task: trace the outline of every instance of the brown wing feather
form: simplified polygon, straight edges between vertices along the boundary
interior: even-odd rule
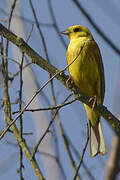
[[[94,94],[100,96],[99,99],[100,97],[99,103],[103,103],[105,90],[105,83],[104,74],[104,70],[101,54],[99,48],[97,44],[94,40],[85,40],[85,42],[84,51],[79,55],[82,56],[85,58],[86,58],[86,56],[88,53],[89,51],[89,55],[91,58],[94,57],[94,61],[95,60],[98,67],[99,77],[100,77],[100,81],[97,81],[100,83],[99,88],[99,92],[96,93],[98,94]],[[67,64],[70,64],[74,59],[79,52],[80,51],[81,43],[79,48],[78,46],[77,50],[76,48],[75,51],[67,51]],[[97,88],[98,90],[97,85],[97,83],[96,86],[96,91],[98,91]],[[83,52],[84,54],[84,55],[82,54]]]
[[[96,50],[93,52],[97,54],[96,55],[97,59],[96,57],[95,59],[98,65],[98,69],[100,76],[100,91],[101,93],[100,92],[101,96],[101,100],[102,102],[100,103],[103,103],[105,91],[105,82],[104,73],[104,69],[103,65],[102,58],[99,47],[98,46],[96,42],[94,41],[92,41],[93,46]]]
[[[95,58],[95,60],[98,66],[98,69],[100,77],[100,96],[101,102],[98,103],[103,103],[105,91],[105,83],[104,72],[104,68],[102,60],[102,56],[101,55],[100,50],[97,44],[94,40],[88,40],[87,39],[86,44],[87,49],[86,47],[86,53],[91,51],[92,52],[92,56],[96,57]]]

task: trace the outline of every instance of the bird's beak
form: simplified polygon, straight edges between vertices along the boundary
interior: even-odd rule
[[[66,30],[64,31],[62,31],[61,34],[68,35],[69,35],[70,31]]]

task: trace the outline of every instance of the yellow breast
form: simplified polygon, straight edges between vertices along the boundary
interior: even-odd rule
[[[78,56],[78,58],[69,66],[69,72],[71,76],[71,77],[76,85],[84,92],[90,96],[92,96],[97,95],[96,88],[98,87],[95,87],[99,78],[99,74],[97,65],[95,59],[91,50],[88,45],[87,41],[85,40],[81,40],[77,39],[79,40],[71,40],[69,46],[68,45],[67,56],[67,64],[69,64]],[[84,43],[85,41],[85,44],[81,52],[81,54],[80,51],[81,47],[82,47]],[[79,53],[80,53],[79,57],[78,55]]]

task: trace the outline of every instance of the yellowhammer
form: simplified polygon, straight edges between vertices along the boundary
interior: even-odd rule
[[[88,95],[92,97],[96,97],[97,100],[99,104],[102,104],[104,99],[105,86],[104,73],[104,69],[101,56],[100,51],[98,46],[94,40],[92,35],[88,28],[85,27],[80,25],[75,25],[70,27],[66,30],[61,33],[65,35],[66,35],[70,38],[70,43],[68,47],[66,56],[67,60],[67,64],[69,64],[73,61],[74,61],[69,67],[69,72],[72,79],[76,85],[82,91]],[[84,104],[87,114],[89,131],[90,143],[90,156],[92,157],[98,154],[99,153],[103,155],[106,154],[107,150],[106,144],[104,138],[101,125],[100,117],[98,113],[97,113],[91,108],[85,104]]]

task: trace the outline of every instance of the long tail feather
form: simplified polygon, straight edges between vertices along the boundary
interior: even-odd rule
[[[99,120],[96,126],[93,126],[89,120],[89,129],[90,145],[90,156],[93,157],[97,155],[99,152],[102,156],[103,155],[107,153],[107,149],[103,133],[101,123],[101,121]]]

